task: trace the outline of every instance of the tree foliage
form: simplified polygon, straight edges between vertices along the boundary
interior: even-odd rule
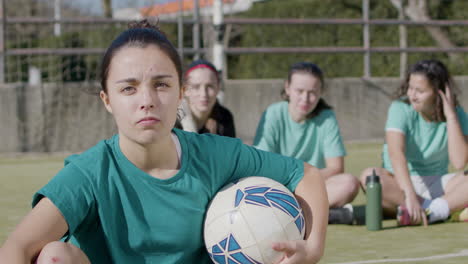
[[[242,33],[229,44],[235,47],[363,47],[362,25],[247,25],[239,29]],[[322,54],[254,54],[230,56],[228,60],[229,78],[284,78],[288,68],[293,63],[299,61],[311,61],[318,64],[324,71],[327,77],[359,77],[363,75],[363,54],[339,53],[324,53]],[[362,18],[362,0],[346,0],[342,1],[330,0],[273,0],[256,4],[241,17],[260,18]],[[468,9],[468,1],[456,1],[440,0],[430,2],[429,9],[432,19],[467,19],[467,13],[462,11]],[[398,76],[399,72],[400,57],[398,53],[372,53],[371,58],[371,66],[372,76]],[[374,25],[370,27],[371,47],[399,47],[398,26],[382,25]],[[408,26],[408,47],[432,47],[437,45],[424,28],[420,26]],[[397,19],[399,14],[389,1],[370,1],[370,19]],[[466,64],[461,66],[451,65],[446,53],[413,53],[409,55],[408,63],[413,63],[418,60],[426,58],[436,58],[446,62],[454,74],[466,74],[468,70]],[[468,46],[468,32],[466,27],[459,26],[442,28],[457,46]],[[462,55],[466,61],[468,55]]]
[[[234,27],[229,43],[229,47],[363,47],[362,25],[243,25]],[[228,56],[228,78],[238,79],[275,78],[284,78],[290,65],[298,61],[310,61],[318,64],[324,70],[326,77],[359,77],[363,75],[363,53],[322,53],[320,54],[249,54]],[[5,32],[5,45],[6,49],[25,48],[106,48],[114,37],[126,27],[125,23],[107,24],[62,25],[62,36],[52,35],[53,24],[29,23],[31,24],[9,24]],[[6,74],[8,82],[27,81],[28,67],[33,66],[40,68],[43,75],[43,81],[77,81],[97,79],[101,53],[92,55],[22,55],[6,57]],[[343,18],[358,19],[362,17],[362,0],[271,0],[255,3],[250,10],[237,16],[249,18]],[[428,12],[431,19],[450,20],[459,20],[468,19],[468,1],[436,0],[428,1]],[[53,9],[43,1],[31,0],[17,0],[6,3],[7,17],[21,17],[36,16],[45,17],[53,15]],[[399,53],[372,53],[371,58],[371,68],[372,76],[399,76],[400,58]],[[376,25],[370,27],[371,47],[399,47],[398,25]],[[468,54],[460,54],[462,63],[457,65],[451,62],[446,53],[411,53],[408,57],[409,64],[421,59],[436,58],[446,63],[454,75],[468,74]],[[432,47],[438,45],[423,26],[408,26],[408,47]],[[370,19],[397,19],[399,13],[389,0],[370,1]],[[466,26],[441,27],[441,29],[457,47],[468,47],[468,31]],[[160,24],[169,38],[177,47],[177,24]],[[192,47],[192,25],[184,25],[184,47]],[[64,5],[62,12],[64,17],[85,16]],[[189,54],[184,57],[186,63],[192,58]]]

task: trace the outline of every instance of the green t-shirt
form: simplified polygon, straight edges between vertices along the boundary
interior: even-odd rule
[[[397,131],[405,134],[405,154],[410,175],[429,176],[440,176],[448,173],[449,158],[448,153],[448,143],[446,122],[428,122],[410,105],[400,100],[392,101],[388,114],[385,131]],[[461,107],[457,107],[456,112],[464,135],[468,135],[468,122],[467,115]],[[387,143],[383,145],[382,159],[384,168],[393,173],[393,170],[388,151]]]
[[[288,102],[284,101],[270,105],[263,114],[258,126],[254,142],[254,146],[263,150],[277,153],[304,161],[320,169],[326,168],[326,158],[341,157],[346,155],[345,149],[335,115],[331,109],[323,110],[315,117],[307,120],[303,123],[297,123],[291,119],[288,109]]]
[[[163,180],[152,177],[133,165],[120,151],[118,135],[103,141],[80,155],[72,155],[66,159],[65,166],[50,182],[36,193],[33,199],[33,206],[44,196],[48,197],[62,213],[69,227],[69,234],[88,256],[93,263],[211,263],[203,243],[203,222],[208,203],[220,188],[227,183],[240,178],[255,175],[268,177],[277,180],[293,192],[303,175],[303,165],[301,161],[258,150],[243,144],[241,140],[209,134],[200,135],[175,129],[173,131],[179,140],[181,148],[181,167],[178,173],[169,179]]]

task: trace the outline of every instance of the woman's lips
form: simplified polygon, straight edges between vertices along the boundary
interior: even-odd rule
[[[160,120],[154,117],[148,117],[144,118],[137,122],[139,124],[145,126],[150,126],[155,124],[159,122]]]

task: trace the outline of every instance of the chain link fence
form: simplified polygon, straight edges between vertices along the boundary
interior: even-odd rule
[[[2,0],[3,8],[2,28],[3,32],[2,54],[4,83],[0,87],[0,152],[32,152],[81,151],[93,145],[98,141],[115,133],[115,126],[111,117],[102,106],[98,95],[99,63],[104,50],[115,37],[127,27],[128,21],[102,18],[103,10],[89,9],[99,1],[91,1],[88,10],[79,7],[71,0],[61,0],[59,5],[61,18],[57,19],[57,0],[22,0],[8,1]],[[454,75],[466,75],[468,56],[468,36],[466,29],[468,20],[415,22],[398,20],[398,13],[392,13],[393,19],[380,19],[372,15],[373,10],[380,15],[378,7],[373,6],[367,16],[358,8],[368,0],[352,0],[358,7],[348,12],[349,18],[262,18],[247,18],[240,14],[225,17],[224,38],[226,59],[224,77],[228,79],[273,79],[284,78],[290,64],[299,61],[310,61],[318,63],[323,69],[327,77],[400,77],[402,70],[402,60],[404,65],[428,57],[439,59],[446,63]],[[186,64],[198,53],[209,60],[215,32],[209,17],[202,17],[199,22],[190,17],[184,17],[181,24],[177,25],[178,19],[160,20],[161,27],[176,47],[184,47],[180,51]],[[458,46],[451,48],[439,48],[424,29],[431,25],[448,28],[447,34],[455,39]],[[406,26],[406,44],[401,42],[401,25]],[[200,28],[201,40],[194,40],[194,28]],[[194,50],[194,41],[199,41],[200,50]],[[420,43],[430,43],[424,47]]]

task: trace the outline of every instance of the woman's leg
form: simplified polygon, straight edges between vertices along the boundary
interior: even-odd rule
[[[446,200],[449,206],[450,212],[452,213],[465,207],[468,205],[468,192],[467,194],[468,186],[468,176],[462,172],[458,172],[455,176],[448,181],[444,190],[445,194],[441,197]]]
[[[359,180],[351,174],[338,174],[328,178],[325,183],[328,195],[329,205],[330,208],[336,208],[341,207],[348,203],[352,202],[357,195],[359,191]]]
[[[394,216],[396,215],[397,209],[398,206],[404,204],[404,192],[402,191],[393,174],[383,168],[372,167],[364,170],[362,173],[360,178],[361,182],[361,186],[365,192],[366,186],[366,177],[372,174],[374,169],[376,173],[380,178],[380,180],[382,187],[382,204],[383,210],[385,215]]]
[[[45,246],[43,248],[37,259],[36,263],[39,264],[90,264],[90,261],[82,250],[72,244],[63,242],[56,241],[49,243]]]

